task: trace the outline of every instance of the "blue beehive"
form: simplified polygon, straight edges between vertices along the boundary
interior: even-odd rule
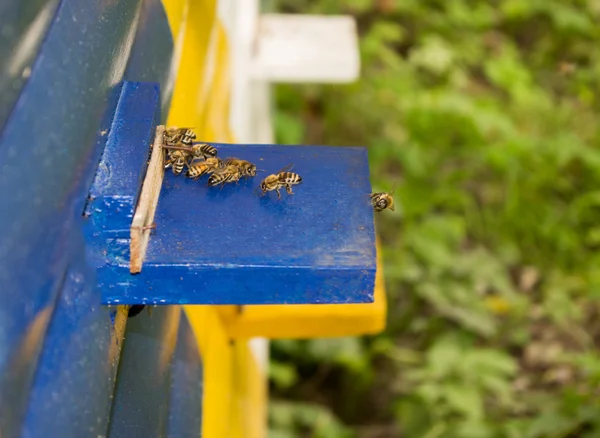
[[[39,0],[30,2],[13,1],[0,8],[0,26],[4,31],[0,54],[7,61],[0,78],[0,300],[0,432],[1,436],[173,436],[196,435],[202,418],[203,365],[189,322],[178,306],[165,306],[130,321],[124,343],[127,309],[102,304],[212,304],[371,303],[376,269],[373,218],[367,195],[370,189],[366,152],[361,148],[294,147],[271,145],[216,145],[223,157],[231,155],[253,161],[268,171],[275,171],[292,162],[304,180],[292,196],[257,196],[255,192],[262,175],[219,190],[167,173],[159,201],[156,222],[141,274],[133,276],[129,271],[130,228],[147,167],[147,160],[157,125],[164,123],[174,85],[170,62],[177,56],[162,4],[157,0],[128,0],[109,2]]]

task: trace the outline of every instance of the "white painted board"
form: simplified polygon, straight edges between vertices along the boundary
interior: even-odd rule
[[[358,78],[360,71],[360,61],[356,23],[352,16],[323,16],[292,14],[263,14],[259,15],[250,69],[250,73],[253,78],[267,81],[285,83],[337,83],[352,82]]]

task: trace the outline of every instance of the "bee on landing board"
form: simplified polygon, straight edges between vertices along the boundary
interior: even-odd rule
[[[177,175],[181,174],[183,170],[185,165],[188,164],[188,159],[189,153],[185,151],[179,150],[170,150],[168,153],[167,158],[165,162],[165,169],[172,168],[173,174]]]
[[[191,153],[194,159],[204,158],[206,160],[210,158],[215,158],[217,155],[217,149],[213,146],[206,144],[194,144],[191,148]]]
[[[205,160],[209,158],[215,158],[217,154],[216,148],[206,144],[186,145],[182,142],[172,145],[166,145],[162,147],[168,151],[165,167],[166,168],[173,166],[173,173],[178,175],[183,171],[183,167],[187,165],[188,169],[194,161],[201,158]],[[177,167],[172,163],[177,162]]]
[[[191,128],[182,128],[172,127],[166,129],[164,133],[164,143],[169,146],[173,146],[179,143],[183,143],[184,145],[191,146],[193,141],[196,137],[196,135]]]
[[[228,157],[223,160],[224,165],[231,165],[235,166],[239,169],[242,176],[247,177],[255,177],[257,169],[256,166],[248,161],[232,157]]]
[[[375,212],[380,212],[386,209],[391,209],[389,210],[394,211],[394,207],[393,190],[389,193],[383,192],[374,193],[369,195],[370,197],[371,204]]]
[[[204,161],[200,161],[192,163],[188,166],[188,170],[186,176],[193,179],[199,179],[202,175],[214,172],[218,169],[225,167],[223,163],[219,158],[214,157],[210,157]]]
[[[302,182],[302,178],[299,174],[290,172],[293,166],[294,165],[289,165],[277,172],[277,173],[267,176],[260,184],[260,189],[263,195],[270,191],[275,190],[279,199],[281,199],[280,189],[285,187],[286,190],[289,195],[293,194],[291,186]]]
[[[208,186],[212,187],[216,186],[220,184],[222,189],[226,183],[233,182],[238,182],[242,175],[240,171],[237,167],[232,165],[229,165],[224,167],[213,172],[208,181]]]

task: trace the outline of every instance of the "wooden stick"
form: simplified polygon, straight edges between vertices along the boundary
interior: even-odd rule
[[[153,223],[164,175],[164,156],[163,143],[165,127],[161,124],[157,128],[151,156],[143,183],[139,200],[132,221],[130,233],[131,238],[130,255],[130,273],[135,274],[141,272],[151,230],[157,226]]]
[[[172,150],[180,150],[191,151],[194,149],[190,146],[178,146],[172,145],[174,146],[167,145],[163,145],[162,147],[163,149]]]

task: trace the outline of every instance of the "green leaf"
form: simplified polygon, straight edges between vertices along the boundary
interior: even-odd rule
[[[453,64],[454,54],[450,45],[442,38],[438,36],[428,36],[423,40],[422,44],[411,52],[410,57],[410,62],[414,65],[425,69],[437,74],[440,74],[448,71]]]
[[[478,389],[474,387],[455,384],[446,384],[443,388],[445,398],[450,407],[455,411],[462,414],[470,421],[479,420],[483,417],[484,409],[482,396]]]
[[[288,388],[294,385],[298,380],[298,376],[295,368],[292,364],[280,362],[273,360],[269,364],[269,378],[274,384],[280,388]]]

